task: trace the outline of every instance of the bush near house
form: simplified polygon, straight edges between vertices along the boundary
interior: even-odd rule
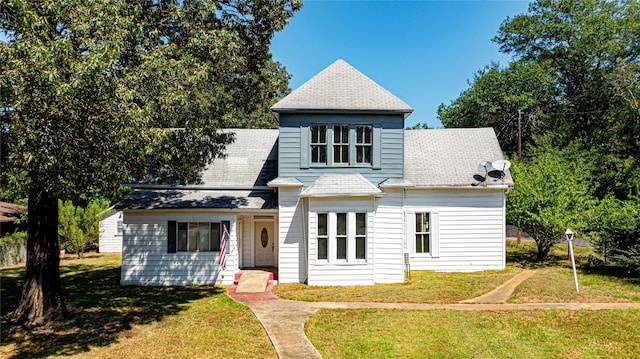
[[[82,258],[86,250],[93,247],[97,247],[99,236],[99,214],[104,211],[110,206],[107,201],[100,199],[95,199],[88,203],[86,207],[75,206],[70,200],[64,201],[59,200],[59,230],[60,248],[70,253],[74,253],[80,258]]]
[[[4,267],[21,263],[26,261],[26,243],[27,233],[22,231],[12,233],[8,234],[1,238],[0,239],[0,266]]]

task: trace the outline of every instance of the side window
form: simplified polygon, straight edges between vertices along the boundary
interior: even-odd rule
[[[193,223],[181,222],[176,224],[175,232],[169,234],[169,242],[174,241],[175,245],[171,243],[169,245],[169,253],[180,252],[211,251],[220,251],[220,223],[209,223],[205,222]],[[175,247],[175,252],[170,249]]]
[[[328,219],[327,213],[319,213],[317,220],[317,259],[328,260],[328,250],[327,246],[328,242],[328,223],[327,219]]]
[[[349,164],[349,125],[333,125],[333,164]]]
[[[366,259],[366,221],[367,213],[356,213],[356,232],[355,234],[356,248],[355,259]]]
[[[310,143],[311,151],[311,162],[314,164],[327,164],[327,125],[311,125],[310,129],[311,131],[311,139]]]
[[[122,220],[118,220],[116,223],[116,235],[122,235],[123,233],[123,222]]]
[[[430,243],[430,233],[429,212],[419,212],[415,214],[415,253],[429,253]]]
[[[338,259],[347,260],[347,213],[337,213],[336,216],[337,223],[336,224],[336,251],[337,249],[336,258]]]

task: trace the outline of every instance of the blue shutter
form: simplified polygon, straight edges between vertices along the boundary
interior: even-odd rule
[[[372,169],[381,169],[381,156],[382,138],[381,140],[382,133],[380,124],[373,124],[372,155]]]
[[[310,137],[309,124],[301,124],[300,129],[300,168],[305,169],[309,168],[309,155],[310,149],[309,145]]]

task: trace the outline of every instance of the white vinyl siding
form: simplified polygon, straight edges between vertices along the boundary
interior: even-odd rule
[[[373,243],[373,260],[375,264],[375,283],[392,283],[404,281],[403,248],[405,222],[403,216],[402,204],[403,194],[403,190],[394,190],[385,192],[384,196],[376,200],[377,204],[373,224],[375,227],[373,230],[375,237]]]
[[[412,190],[407,192],[404,202],[407,246],[410,254],[411,270],[468,271],[499,269],[505,268],[505,233],[504,210],[504,193],[500,190]],[[415,248],[415,213],[426,212],[430,213],[431,246],[429,253],[417,253],[411,248]]]
[[[374,285],[373,238],[374,198],[349,198],[340,198],[342,199],[314,198],[309,199],[309,211],[308,238],[312,239],[309,243],[309,251],[308,255],[309,265],[308,285]],[[322,217],[327,214],[328,242],[328,260],[318,259],[318,216]],[[364,214],[366,234],[358,236],[357,228],[357,214]],[[357,237],[364,239],[364,259],[357,258]],[[341,231],[338,224],[342,222],[337,219],[344,214],[346,234]],[[338,249],[340,238],[344,238],[343,250]],[[344,250],[345,255],[341,256]]]
[[[233,274],[238,267],[238,248],[237,244],[235,220],[234,216],[217,213],[189,213],[185,211],[180,212],[148,213],[131,211],[125,213],[124,218],[125,226],[121,275],[121,285],[194,285],[233,284]],[[170,221],[199,223],[231,221],[230,239],[228,248],[226,269],[221,271],[219,264],[219,252],[187,252],[167,253],[168,239],[168,229]]]
[[[303,201],[299,199],[301,187],[289,188],[282,187],[278,189],[279,199],[279,219],[278,228],[279,241],[278,246],[279,250],[278,255],[278,279],[279,283],[289,283],[304,282],[306,278],[306,229],[306,213],[303,208]]]
[[[99,225],[100,229],[99,240],[99,253],[117,253],[122,252],[122,240],[123,236],[121,231],[123,227],[122,217],[122,213],[118,211],[113,211],[101,220]]]

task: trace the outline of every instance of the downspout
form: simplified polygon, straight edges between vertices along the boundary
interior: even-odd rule
[[[308,248],[308,217],[307,219],[308,213],[308,198],[302,197],[302,219],[303,233],[302,237],[304,254],[303,259],[304,261],[305,275],[303,283],[308,283],[309,266],[308,255],[309,257]]]

